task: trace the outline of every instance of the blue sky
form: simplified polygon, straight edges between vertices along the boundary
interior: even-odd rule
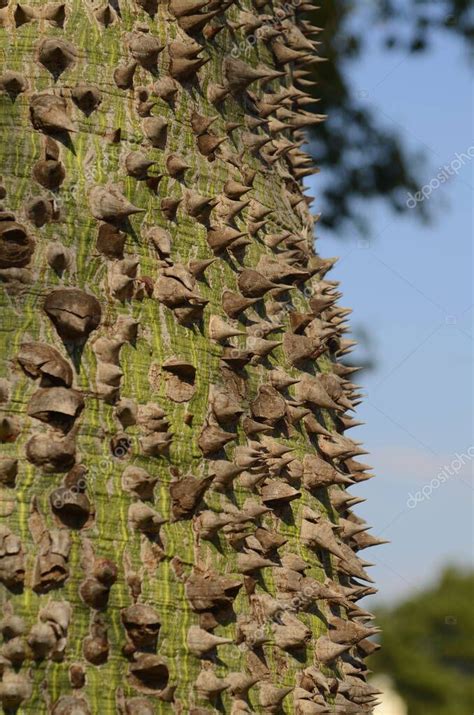
[[[322,256],[339,255],[341,259],[331,277],[341,281],[342,304],[353,308],[352,325],[369,326],[375,345],[377,368],[360,379],[367,396],[357,415],[367,424],[350,432],[349,436],[363,441],[370,454],[363,460],[373,464],[377,477],[355,490],[368,501],[356,511],[374,527],[372,531],[393,543],[364,552],[366,559],[377,563],[370,571],[380,589],[379,602],[390,602],[432,582],[445,563],[472,564],[473,510],[473,464],[466,450],[474,457],[472,350],[473,295],[472,286],[472,259],[474,159],[463,158],[463,166],[449,181],[433,191],[429,199],[434,223],[427,228],[411,218],[401,218],[379,203],[364,206],[372,225],[372,235],[338,238],[319,228],[317,250]],[[425,150],[426,166],[420,165],[421,184],[429,184],[444,163],[448,165],[470,148],[474,158],[473,97],[469,67],[459,42],[440,36],[433,51],[410,57],[400,53],[384,53],[377,45],[377,32],[373,30],[373,49],[350,70],[354,88],[378,113],[382,122],[399,131],[412,148]],[[325,179],[316,176],[315,196],[321,195],[317,184]],[[317,198],[315,211],[325,211]],[[423,500],[415,496],[424,489]]]

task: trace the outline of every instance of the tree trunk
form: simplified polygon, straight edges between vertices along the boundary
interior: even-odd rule
[[[74,0],[26,5],[0,0],[0,154],[2,175],[0,227],[1,329],[0,398],[1,483],[0,572],[3,605],[0,696],[5,712],[70,714],[227,713],[357,713],[370,711],[374,693],[364,682],[363,656],[372,649],[366,615],[355,602],[371,590],[357,551],[375,542],[352,512],[346,486],[367,479],[366,467],[353,459],[361,449],[342,433],[353,424],[345,414],[358,398],[347,368],[336,360],[350,349],[336,283],[324,278],[334,261],[312,254],[313,224],[301,183],[312,167],[301,148],[303,127],[322,118],[306,111],[304,66],[316,60],[302,2],[199,0]]]

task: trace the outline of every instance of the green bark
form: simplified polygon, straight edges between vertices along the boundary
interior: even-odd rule
[[[337,358],[346,352],[344,310],[335,307],[338,285],[324,278],[333,263],[312,254],[313,222],[301,184],[309,163],[300,149],[301,127],[320,118],[305,111],[303,66],[314,58],[299,3],[163,2],[122,0],[108,4],[69,0],[63,4],[6,5],[0,12],[0,161],[4,191],[0,228],[1,471],[0,574],[4,610],[0,694],[5,710],[22,713],[315,712],[370,712],[373,693],[363,683],[368,629],[355,601],[370,588],[357,583],[368,578],[354,552],[370,544],[351,511],[345,485],[367,478],[364,466],[354,461],[359,446],[342,435],[357,391]],[[249,38],[260,21],[265,33],[254,45]]]

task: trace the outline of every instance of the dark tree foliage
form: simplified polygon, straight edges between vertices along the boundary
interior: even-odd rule
[[[438,583],[433,587],[419,593],[392,609],[383,609],[377,613],[378,623],[383,630],[381,650],[370,660],[369,667],[378,672],[387,673],[393,678],[396,688],[407,703],[409,715],[468,715],[474,712],[474,594],[474,572],[467,573],[450,567],[444,571]]]
[[[442,31],[461,39],[470,50],[474,42],[474,0],[376,0],[364,3],[353,3],[346,0],[325,0],[320,7],[310,14],[312,21],[323,30],[318,39],[322,41],[321,55],[329,59],[315,66],[313,79],[318,83],[314,94],[322,98],[317,110],[330,116],[330,121],[317,125],[312,145],[312,151],[326,178],[325,196],[319,203],[325,208],[321,221],[328,228],[345,228],[350,224],[363,232],[368,228],[361,216],[360,201],[379,197],[385,199],[392,209],[400,213],[406,210],[406,194],[418,191],[420,184],[416,172],[422,155],[408,150],[399,134],[383,126],[375,112],[370,109],[349,82],[347,66],[362,56],[374,42],[373,26],[381,29],[376,35],[388,50],[414,55],[432,47]],[[427,201],[413,214],[427,220]]]

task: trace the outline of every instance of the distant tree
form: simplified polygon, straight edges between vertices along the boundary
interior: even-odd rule
[[[385,49],[416,55],[433,47],[442,32],[458,38],[471,51],[474,44],[474,2],[470,0],[381,0],[376,2],[354,3],[343,0],[328,0],[309,15],[314,24],[324,29],[319,38],[323,44],[321,53],[329,61],[315,65],[312,79],[316,80],[315,97],[321,98],[317,111],[329,114],[332,120],[318,125],[313,133],[313,153],[326,181],[324,196],[319,203],[324,209],[321,221],[327,228],[337,229],[348,228],[366,231],[368,227],[360,209],[360,200],[383,198],[398,214],[406,210],[406,193],[418,190],[420,185],[415,168],[420,166],[421,152],[415,154],[406,147],[402,137],[383,124],[350,82],[348,69],[374,45],[374,27],[379,28],[381,40]],[[427,219],[427,201],[413,215]]]
[[[474,572],[463,572],[454,568],[447,568],[435,586],[419,593],[394,608],[381,609],[378,614],[378,622],[383,631],[381,651],[371,659],[369,666],[377,672],[389,674],[393,678],[396,688],[408,705],[408,715],[469,715],[474,712],[474,611],[472,607],[474,595]]]

